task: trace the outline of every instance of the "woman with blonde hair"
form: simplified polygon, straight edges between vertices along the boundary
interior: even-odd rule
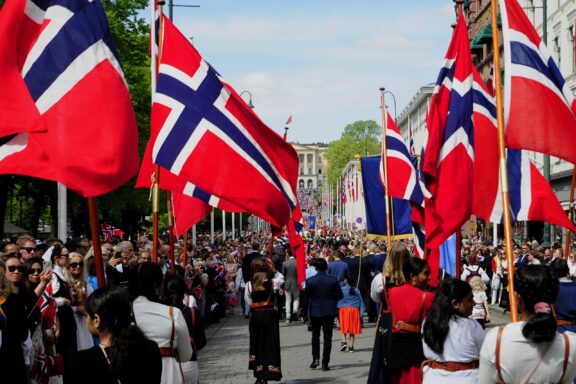
[[[376,329],[376,336],[374,344],[368,380],[368,384],[377,383],[388,382],[389,378],[385,363],[385,355],[388,348],[389,339],[392,328],[392,319],[388,297],[388,291],[392,288],[400,286],[404,284],[404,277],[402,271],[402,267],[406,261],[410,258],[410,254],[407,248],[401,243],[396,242],[391,245],[383,267],[383,272],[376,275],[373,279],[370,293],[372,300],[380,305],[380,309]]]
[[[90,348],[94,346],[93,338],[86,324],[86,318],[87,314],[84,305],[85,300],[94,290],[92,286],[87,281],[87,274],[84,262],[84,258],[82,254],[77,252],[70,252],[68,265],[64,273],[68,284],[70,286],[72,299],[71,305],[76,325],[76,338],[78,351]]]
[[[470,318],[475,320],[479,322],[482,327],[485,328],[485,324],[490,321],[490,314],[487,296],[486,293],[486,286],[484,282],[480,276],[475,276],[471,278],[469,283],[472,288],[473,295],[474,305]]]

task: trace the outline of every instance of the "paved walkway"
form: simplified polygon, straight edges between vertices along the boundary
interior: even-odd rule
[[[353,384],[366,382],[369,368],[374,337],[374,324],[366,324],[362,334],[356,338],[355,353],[340,352],[340,335],[337,329],[334,330],[330,366],[332,370],[325,372],[318,369],[310,369],[311,357],[311,334],[303,324],[293,323],[287,325],[282,322],[280,327],[283,379],[280,383],[297,384],[320,383]],[[248,360],[248,320],[237,315],[222,319],[220,323],[210,326],[207,330],[208,345],[200,352],[199,358],[200,384],[243,384],[254,383],[252,372],[247,370]],[[509,312],[503,317],[501,308],[491,307],[492,322],[489,327],[505,324],[509,321]]]

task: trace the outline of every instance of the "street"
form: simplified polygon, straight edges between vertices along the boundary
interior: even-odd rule
[[[340,352],[340,335],[338,329],[334,329],[330,367],[330,371],[324,372],[320,368],[314,369],[309,368],[311,361],[311,334],[304,325],[297,323],[286,324],[282,321],[280,326],[283,379],[281,383],[294,384],[317,383],[337,383],[348,384],[365,383],[368,375],[374,337],[374,324],[366,323],[362,334],[356,338],[354,353]],[[248,371],[248,320],[239,315],[223,318],[220,323],[211,326],[206,330],[208,345],[199,353],[200,384],[252,384],[255,380],[252,375],[252,371]],[[501,308],[491,307],[492,322],[487,326],[491,327],[506,324],[509,320],[509,312],[503,317]]]

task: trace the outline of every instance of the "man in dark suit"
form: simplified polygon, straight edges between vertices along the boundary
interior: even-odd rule
[[[292,314],[297,315],[299,308],[299,297],[300,291],[298,283],[296,261],[290,250],[288,250],[289,258],[283,263],[281,272],[284,276],[285,302],[286,324],[292,320]],[[291,305],[293,302],[292,311],[291,309]]]
[[[528,244],[526,243],[522,245],[522,254],[515,264],[515,268],[517,268],[523,265],[527,265],[529,261],[528,258],[528,253],[530,252],[531,248],[532,247]]]
[[[319,366],[320,350],[320,330],[322,329],[324,340],[322,360],[322,371],[328,371],[330,358],[334,318],[338,314],[337,309],[337,302],[344,297],[340,286],[337,280],[333,276],[329,276],[326,272],[328,268],[326,260],[320,258],[316,260],[316,266],[317,274],[307,279],[303,299],[301,315],[301,321],[306,314],[310,317],[312,326],[312,351],[313,361],[309,368],[315,368]]]

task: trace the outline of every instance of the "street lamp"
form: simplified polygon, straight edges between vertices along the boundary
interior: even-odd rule
[[[245,90],[241,92],[240,92],[239,96],[240,94],[241,98],[244,93],[248,94],[248,103],[247,103],[250,108],[254,109],[256,107],[253,105],[252,98],[252,93],[249,91]]]

